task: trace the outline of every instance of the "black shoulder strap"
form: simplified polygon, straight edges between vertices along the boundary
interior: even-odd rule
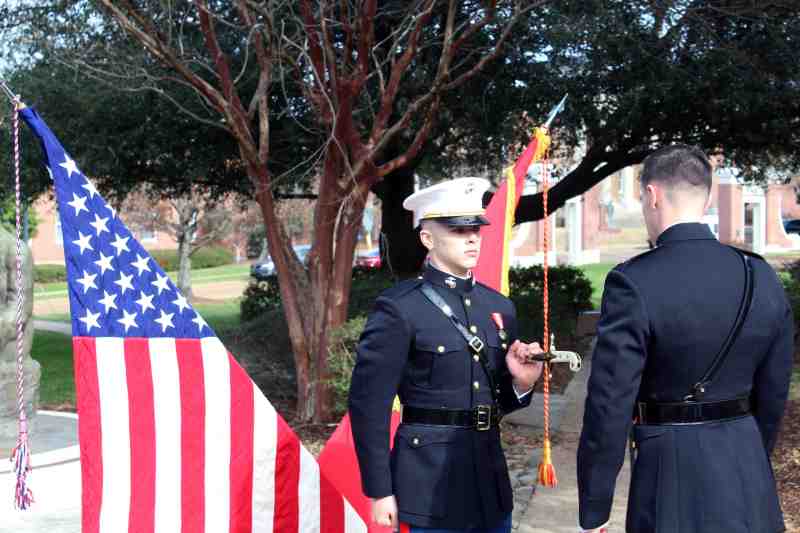
[[[497,380],[495,372],[489,364],[484,351],[484,343],[480,338],[472,334],[462,323],[442,297],[429,283],[425,282],[420,287],[422,292],[430,302],[442,312],[465,339],[467,343],[479,359],[490,386],[490,391],[493,401],[498,404],[497,392],[496,387]]]
[[[700,380],[694,385],[692,390],[685,400],[694,401],[701,399],[719,372],[732,346],[738,337],[750,309],[752,302],[754,282],[753,269],[750,257],[736,248],[731,247],[741,259],[744,266],[745,280],[743,293],[736,319],[733,326],[711,365]]]

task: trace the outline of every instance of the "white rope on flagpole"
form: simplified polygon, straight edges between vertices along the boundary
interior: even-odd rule
[[[13,96],[12,125],[15,184],[16,232],[16,270],[17,292],[17,344],[17,393],[19,417],[19,432],[17,444],[13,451],[11,458],[16,476],[16,485],[14,493],[14,504],[16,509],[25,510],[29,508],[33,502],[33,495],[27,483],[27,477],[31,470],[27,422],[24,395],[24,355],[23,351],[24,335],[23,310],[24,304],[22,230],[22,222],[20,152],[20,145],[19,112],[22,105],[19,97],[13,94],[5,83],[0,80],[0,85],[6,94]]]

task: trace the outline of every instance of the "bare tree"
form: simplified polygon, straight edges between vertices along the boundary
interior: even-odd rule
[[[199,187],[193,187],[190,192],[182,196],[159,201],[159,196],[153,191],[140,190],[128,196],[123,205],[123,216],[134,229],[166,233],[177,242],[179,259],[177,287],[186,298],[193,298],[191,277],[192,257],[199,249],[222,240],[229,236],[233,229],[232,215],[224,199],[211,198]]]

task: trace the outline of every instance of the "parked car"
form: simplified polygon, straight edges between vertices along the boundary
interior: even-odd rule
[[[276,269],[274,263],[271,258],[268,257],[265,261],[255,263],[251,265],[250,275],[258,281],[262,281],[276,274]],[[304,261],[306,256],[311,249],[311,245],[299,245],[294,247],[294,250],[301,262]]]
[[[794,219],[790,220],[783,221],[785,232],[790,233],[800,234],[800,219]]]
[[[381,263],[380,250],[376,248],[357,255],[354,262],[355,266],[367,268],[381,268]]]

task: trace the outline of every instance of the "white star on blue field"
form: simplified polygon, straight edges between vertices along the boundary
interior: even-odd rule
[[[62,229],[74,336],[111,337],[153,337],[198,338],[215,336],[213,332],[202,317],[196,312],[165,273],[135,238],[69,156],[52,133],[33,110],[26,109],[21,114],[40,137],[48,159],[47,167],[54,181]]]

